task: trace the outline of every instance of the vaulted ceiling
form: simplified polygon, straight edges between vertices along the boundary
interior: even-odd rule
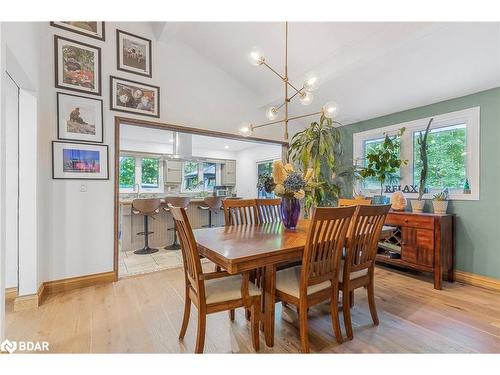
[[[500,23],[414,23],[308,22],[300,23],[294,22],[289,24],[289,75],[292,82],[301,85],[307,73],[313,71],[321,77],[321,86],[315,93],[314,102],[307,108],[296,102],[291,107],[292,114],[296,115],[318,110],[325,101],[334,100],[340,105],[339,121],[347,124],[495,87],[500,86]],[[266,106],[282,101],[283,87],[278,77],[263,67],[249,65],[247,58],[249,52],[256,46],[262,51],[270,65],[281,72],[284,64],[284,23],[246,23],[210,22],[189,23],[155,23],[153,27],[158,39],[166,42],[175,40],[189,45],[210,64],[217,66],[246,87],[255,95],[255,102],[262,111],[262,119],[241,119],[261,122],[265,120],[264,111]]]

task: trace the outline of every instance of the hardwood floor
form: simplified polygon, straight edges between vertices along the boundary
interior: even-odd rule
[[[336,343],[332,330],[328,302],[311,308],[309,316],[309,336],[311,352],[334,353],[447,353],[466,352],[500,353],[500,294],[468,285],[444,283],[444,289],[440,291],[432,289],[432,280],[417,274],[409,274],[378,267],[375,276],[375,293],[380,322],[378,327],[372,326],[365,289],[356,290],[352,318],[355,338],[340,345]],[[181,268],[123,279],[116,283],[90,287],[50,296],[38,310],[13,313],[11,304],[7,305],[7,338],[13,340],[44,340],[50,342],[50,352],[99,353],[131,352],[136,353],[194,353],[196,330],[196,309],[192,308],[189,326],[183,343],[177,339],[182,319],[184,281]],[[227,313],[208,315],[205,353],[252,352],[249,323],[245,319],[243,309],[238,309],[234,323],[230,321]],[[276,335],[274,348],[266,347],[261,333],[261,352],[278,353],[299,353],[300,343],[296,312],[278,304],[276,310]]]

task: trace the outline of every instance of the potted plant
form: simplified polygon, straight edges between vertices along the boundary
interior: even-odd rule
[[[446,214],[448,205],[448,189],[445,189],[439,193],[434,195],[433,200],[433,205],[434,213],[439,214]]]
[[[374,196],[372,200],[374,204],[385,204],[389,201],[387,197],[383,195],[384,188],[384,184],[387,179],[394,179],[397,171],[401,166],[407,164],[407,160],[401,160],[399,156],[400,143],[399,139],[403,134],[406,128],[401,128],[396,136],[389,137],[386,133],[384,141],[381,145],[376,146],[373,150],[369,151],[366,156],[367,165],[361,168],[360,174],[362,178],[375,177],[380,183],[380,196]]]
[[[418,137],[417,142],[419,146],[420,154],[420,159],[422,163],[422,167],[420,175],[419,184],[418,196],[416,200],[412,198],[411,203],[412,211],[416,213],[422,213],[425,203],[423,199],[423,195],[425,194],[427,177],[428,175],[428,154],[427,156],[428,146],[427,141],[430,128],[433,118],[431,118],[423,134],[421,130]]]
[[[295,134],[292,138],[288,155],[292,162],[302,171],[311,171],[312,175],[308,183],[309,188],[305,190],[305,199],[304,206],[306,215],[312,206],[329,206],[336,205],[336,198],[338,197],[340,190],[339,186],[335,183],[335,169],[338,164],[342,150],[340,141],[341,139],[340,131],[333,124],[341,125],[340,123],[321,115],[319,123],[315,121],[311,123],[309,127]]]

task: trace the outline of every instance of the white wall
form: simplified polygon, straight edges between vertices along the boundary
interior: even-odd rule
[[[256,186],[258,177],[257,172],[257,163],[263,161],[281,159],[282,151],[282,147],[279,145],[259,145],[259,146],[248,148],[237,153],[236,160],[236,187],[237,195],[243,198],[257,198],[257,190]]]
[[[255,110],[256,98],[244,87],[221,70],[202,58],[189,47],[177,42],[156,42],[150,23],[106,23],[106,43],[51,27],[48,22],[40,24],[40,47],[44,54],[43,59],[39,59],[40,73],[40,105],[39,142],[40,194],[44,200],[38,214],[45,219],[39,227],[39,232],[47,233],[49,238],[42,238],[45,253],[40,262],[44,280],[53,280],[88,274],[111,271],[113,267],[113,163],[114,115],[141,118],[141,116],[109,111],[109,74],[156,85],[161,87],[161,121],[194,127],[224,131],[236,132],[242,119],[262,117],[262,112]],[[51,180],[51,141],[56,139],[56,91],[54,84],[53,38],[54,33],[102,48],[102,82],[104,106],[104,144],[110,145],[110,181]],[[124,30],[153,40],[153,77],[150,79],[116,70],[115,28]],[[86,192],[79,192],[82,182],[88,187]],[[152,118],[142,117],[148,121]]]
[[[5,76],[5,43],[4,38],[5,34],[3,30],[3,24],[0,22],[0,341],[4,341],[5,335],[5,272],[6,274],[5,259],[6,252],[5,245],[5,136],[4,115],[5,111],[4,104],[4,92],[3,92]]]

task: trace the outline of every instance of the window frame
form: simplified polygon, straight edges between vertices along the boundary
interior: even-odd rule
[[[199,160],[195,161],[191,160],[186,160],[182,162],[182,168],[181,185],[180,189],[181,193],[187,193],[185,194],[194,193],[212,193],[217,185],[217,181],[219,180],[218,175],[220,175],[220,164],[214,161],[206,160]],[[204,163],[211,164],[215,164],[215,182],[214,187],[210,190],[205,190],[204,185],[200,188],[195,190],[191,190],[185,189],[184,185],[185,179],[185,173],[184,164],[187,162],[194,162],[198,164],[197,170],[198,180],[204,181]]]
[[[149,154],[140,155],[125,153],[121,153],[119,157],[130,157],[135,158],[135,180],[133,188],[119,188],[119,193],[137,193],[134,189],[136,184],[140,185],[139,192],[142,193],[164,193],[163,165],[164,159],[156,154]],[[158,174],[159,186],[155,188],[151,187],[142,187],[142,159],[157,159],[159,162]]]
[[[433,130],[460,124],[466,124],[466,173],[471,189],[471,194],[458,193],[455,191],[450,192],[449,200],[480,200],[480,106],[466,109],[423,118],[420,119],[355,133],[353,135],[353,159],[355,165],[361,165],[360,161],[364,159],[364,142],[382,137],[386,134],[390,136],[396,135],[400,128],[405,127],[406,129],[401,139],[401,159],[408,159],[408,166],[401,166],[401,185],[413,185],[413,170],[414,166],[413,157],[413,135],[415,131],[424,130],[431,118],[434,118],[431,128]],[[380,194],[380,189],[364,189],[359,181],[356,185],[356,191],[360,191],[364,194],[369,195]],[[423,199],[432,199],[434,194],[441,190],[432,190],[424,195]],[[412,199],[417,197],[417,193],[405,193],[406,197]]]

